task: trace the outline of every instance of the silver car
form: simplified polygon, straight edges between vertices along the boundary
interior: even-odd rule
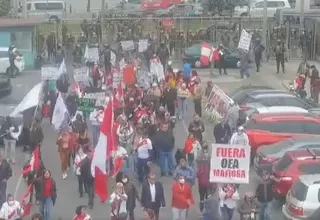
[[[309,219],[313,214],[320,206],[320,174],[316,174],[314,175],[304,175],[300,176],[296,183],[292,186],[287,195],[285,205],[283,205],[282,210],[285,219],[294,220]]]

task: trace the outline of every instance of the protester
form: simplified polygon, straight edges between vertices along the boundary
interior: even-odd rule
[[[317,82],[319,81],[319,72],[315,65],[311,65],[310,68],[311,72],[310,81],[310,90],[311,98],[317,102],[318,104],[319,96],[319,86]]]
[[[0,211],[0,219],[9,220],[20,220],[22,217],[24,212],[19,202],[15,200],[13,195],[12,194],[8,194],[7,199],[8,200],[4,203],[3,204]]]
[[[148,162],[150,162],[152,158],[151,159],[152,152],[151,152],[153,148],[151,140],[150,140],[146,134],[142,134],[142,136],[137,146],[136,145],[134,149],[137,153],[137,161],[138,179],[141,184],[148,173]]]
[[[191,78],[191,73],[192,69],[190,64],[186,61],[184,61],[183,71],[184,77],[185,82],[189,82],[190,76]]]
[[[122,115],[121,115],[120,119],[120,124],[118,127],[117,131],[117,135],[119,139],[119,144],[126,149],[132,149],[132,144],[134,131],[133,128],[127,120],[126,116]]]
[[[147,181],[144,182],[142,186],[141,195],[141,205],[145,210],[150,212],[150,210],[152,210],[154,214],[155,218],[153,219],[158,220],[159,220],[159,215],[160,207],[165,207],[166,205],[164,194],[164,190],[161,182],[157,181],[154,173],[150,173],[149,172]]]
[[[80,147],[85,152],[83,153],[87,153],[91,150],[92,144],[90,138],[89,139],[87,131],[80,131],[77,140],[76,138],[75,146],[76,144],[75,151],[77,151]]]
[[[188,130],[188,132],[193,134],[195,138],[197,138],[198,141],[201,142],[203,137],[203,133],[205,130],[204,124],[201,120],[199,116],[200,115],[195,114],[194,119],[189,125]]]
[[[179,165],[177,166],[173,175],[173,179],[177,181],[182,176],[185,178],[186,182],[192,186],[194,185],[196,176],[193,168],[187,165],[187,163],[186,158],[181,158],[179,162]]]
[[[80,149],[76,152],[74,163],[74,170],[76,175],[78,179],[78,190],[80,198],[83,197],[83,190],[84,188],[86,193],[87,192],[86,185],[84,183],[83,176],[81,174],[81,164],[83,160],[88,156],[84,153],[82,148],[78,148]]]
[[[259,220],[270,220],[270,211],[272,204],[273,198],[274,200],[274,195],[272,187],[273,182],[270,178],[270,175],[268,171],[264,171],[262,175],[261,181],[260,181],[256,190],[256,197],[259,203],[260,211],[260,213]]]
[[[275,55],[276,59],[277,69],[277,73],[279,73],[280,65],[281,63],[282,71],[284,74],[285,72],[285,64],[284,66],[285,58],[285,53],[286,53],[284,45],[279,38],[277,41],[277,44],[274,48]]]
[[[192,133],[189,133],[188,137],[185,142],[184,148],[184,152],[187,156],[187,158],[189,166],[193,166],[194,159],[197,157],[196,152],[197,152],[200,145],[199,141],[194,137]]]
[[[33,123],[31,125],[29,136],[29,151],[32,152],[33,152],[36,146],[42,147],[41,146],[42,141],[43,143],[44,136],[41,125],[41,120],[39,118],[35,118],[33,121]]]
[[[203,212],[202,210],[203,216],[203,220],[225,220],[222,215],[220,206],[220,202],[217,194],[215,186],[211,188],[209,188],[208,197],[208,198],[203,201],[200,201],[200,207],[202,204],[203,208]]]
[[[236,131],[232,136],[230,140],[230,144],[233,145],[239,145],[250,146],[248,135],[244,132],[244,128],[245,127],[242,126],[238,127],[237,133]]]
[[[194,105],[195,113],[199,115],[201,118],[202,116],[202,101],[201,103],[202,99],[203,93],[201,85],[198,83],[196,83],[194,89],[194,95],[193,97],[194,101]]]
[[[163,101],[167,109],[170,114],[170,116],[175,116],[175,108],[176,110],[175,104],[177,100],[177,90],[176,88],[172,88],[169,84],[166,84],[163,93]]]
[[[64,180],[67,176],[68,163],[71,149],[70,150],[69,142],[70,136],[68,132],[62,132],[58,138],[56,143],[58,147],[58,150],[60,157],[61,166],[62,176]]]
[[[215,125],[213,134],[215,138],[216,143],[219,144],[227,144],[229,141],[230,136],[231,138],[231,130],[229,126],[226,122],[226,120],[222,120],[221,122]]]
[[[242,200],[238,209],[238,211],[240,214],[240,219],[243,220],[247,219],[245,216],[247,215],[251,217],[249,218],[255,219],[255,216],[258,212],[259,214],[259,205],[257,200],[252,192],[247,192]],[[258,219],[260,220],[260,218]]]
[[[85,185],[87,190],[88,196],[88,206],[91,210],[93,208],[94,204],[94,199],[95,195],[94,188],[94,177],[93,177],[91,172],[92,156],[92,152],[88,152],[87,157],[84,158],[81,163],[80,171],[82,178],[82,179],[84,183],[84,187]]]
[[[177,93],[178,103],[178,118],[181,119],[185,119],[187,111],[188,98],[189,98],[191,94],[187,88],[185,83],[183,83],[178,89]]]
[[[232,133],[233,132],[236,131],[237,127],[237,123],[239,118],[239,113],[240,107],[232,100],[230,100],[229,105],[226,116],[225,117],[226,121],[230,128]]]
[[[236,208],[237,202],[240,198],[239,197],[239,193],[235,185],[236,184],[222,184],[219,188],[218,190],[220,202],[221,212],[225,220],[231,220],[233,216],[234,210]]]
[[[1,127],[1,135],[3,136],[3,140],[5,148],[4,156],[7,161],[12,163],[15,164],[16,144],[17,137],[16,139],[15,134],[15,133],[19,132],[19,130],[17,126],[13,124],[13,123],[10,116],[6,116],[4,124]],[[10,152],[9,154],[8,156],[8,152]]]
[[[134,212],[136,205],[136,201],[137,199],[140,203],[140,196],[138,192],[137,188],[134,184],[125,173],[122,177],[121,182],[123,183],[124,187],[125,194],[126,194],[128,198],[127,197],[126,207],[129,219],[130,220],[134,220],[135,218]]]
[[[6,201],[7,191],[7,181],[11,178],[12,174],[12,172],[11,165],[6,161],[8,160],[3,159],[3,152],[0,152],[0,207]]]
[[[186,220],[187,218],[187,214],[188,210],[194,203],[194,198],[193,198],[191,186],[184,181],[186,181],[184,176],[179,176],[177,180],[178,181],[173,182],[172,187],[172,208],[173,220]]]
[[[84,206],[78,206],[75,211],[76,215],[73,218],[73,220],[92,220],[92,218],[88,214],[86,210],[86,207]]]
[[[111,220],[126,220],[127,218],[127,208],[126,206],[128,197],[124,190],[124,187],[122,183],[120,182],[119,181],[116,185],[116,189],[115,190],[110,196],[111,212]]]
[[[43,217],[43,220],[51,220],[51,212],[55,203],[57,196],[57,192],[56,183],[54,179],[52,178],[51,173],[49,170],[45,170],[42,177],[36,181],[36,197],[39,202],[40,202],[39,209]]]
[[[31,216],[31,220],[43,220],[43,218],[41,214],[39,213],[35,213]]]
[[[214,190],[216,186],[216,184],[210,183],[209,179],[210,173],[210,160],[211,156],[209,150],[208,144],[206,143],[202,143],[201,149],[197,155],[197,156],[195,160],[196,164],[195,168],[196,166],[195,172],[196,170],[196,176],[198,180],[198,189],[200,200],[200,211],[202,212],[204,207],[204,203],[203,203],[208,197],[210,190]]]
[[[162,124],[160,128],[160,130],[158,130],[153,138],[153,145],[154,149],[158,152],[159,156],[159,163],[161,171],[161,175],[163,176],[172,175],[172,170],[174,167],[173,158],[173,154],[172,152],[174,148],[175,140],[175,139],[172,132],[168,130],[169,128],[168,124]]]
[[[262,54],[265,49],[265,48],[262,44],[260,39],[258,38],[257,37],[256,42],[254,49],[255,60],[256,66],[256,71],[259,72],[260,70],[262,55]]]
[[[249,73],[250,69],[251,61],[249,51],[245,51],[241,50],[240,53],[240,62],[239,60],[240,64],[239,66],[240,70],[240,75],[241,79],[245,78],[249,78],[250,76],[250,71]]]

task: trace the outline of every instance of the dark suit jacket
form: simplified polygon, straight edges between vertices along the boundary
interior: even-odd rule
[[[151,202],[151,198],[150,185],[148,181],[145,181],[142,186],[141,197],[141,203],[142,207],[152,209]],[[155,198],[156,205],[159,207],[165,207],[165,200],[163,187],[161,183],[157,181],[155,184],[155,189],[156,193]]]

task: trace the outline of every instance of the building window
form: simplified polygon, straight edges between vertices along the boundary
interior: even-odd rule
[[[11,43],[19,50],[26,50],[31,51],[32,49],[32,33],[30,32],[14,32],[12,33],[11,34]]]

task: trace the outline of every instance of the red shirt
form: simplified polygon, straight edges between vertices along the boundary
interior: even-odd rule
[[[52,193],[52,181],[49,177],[48,179],[44,179],[43,194],[44,197],[50,197]]]
[[[172,207],[174,208],[181,209],[185,209],[189,208],[188,200],[192,203],[190,204],[194,204],[194,199],[192,193],[191,186],[187,183],[183,184],[177,183],[179,182],[174,182],[172,188]]]
[[[189,138],[185,141],[184,152],[184,153],[188,154],[189,153],[193,150],[193,145],[196,140],[196,138]]]

